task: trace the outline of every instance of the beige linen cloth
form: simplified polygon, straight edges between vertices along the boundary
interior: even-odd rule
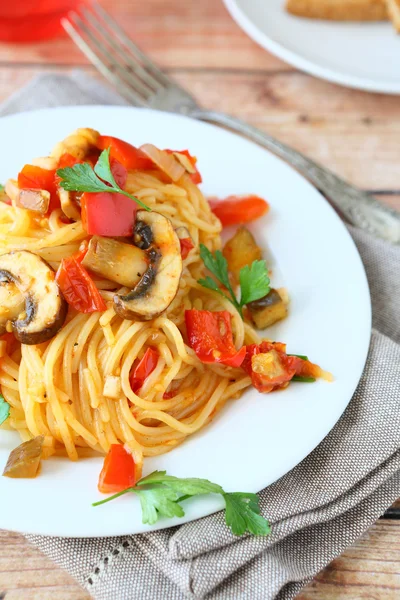
[[[214,600],[292,599],[304,584],[371,526],[374,522],[400,495],[400,249],[372,238],[359,230],[351,229],[351,233],[362,257],[370,284],[373,307],[373,330],[369,354],[364,373],[352,400],[336,426],[314,451],[289,473],[260,493],[262,513],[272,522],[272,535],[268,538],[244,537],[237,539],[226,529],[222,512],[175,528],[133,536],[96,539],[66,539],[27,535],[29,540],[69,572],[98,600],[181,600],[186,598]],[[41,107],[74,104],[122,104],[121,99],[84,75],[77,73],[69,77],[49,75],[37,79],[3,105],[2,114]],[[343,332],[343,344],[352,331]],[[265,455],[265,463],[274,458]],[[344,289],[344,295],[352,292]]]

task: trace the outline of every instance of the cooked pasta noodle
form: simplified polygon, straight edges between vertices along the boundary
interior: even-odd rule
[[[17,344],[11,355],[0,360],[0,384],[2,394],[11,407],[11,417],[3,426],[17,430],[23,441],[38,435],[45,436],[45,456],[65,453],[73,461],[91,451],[104,455],[113,443],[124,443],[130,448],[137,464],[141,466],[143,457],[159,455],[171,450],[189,436],[207,425],[229,400],[236,399],[251,382],[250,378],[242,369],[203,364],[185,341],[184,311],[191,308],[231,312],[235,346],[239,349],[245,343],[258,343],[261,339],[252,327],[244,323],[233,306],[220,295],[199,285],[197,280],[204,275],[204,266],[199,254],[199,243],[205,244],[212,252],[221,247],[221,224],[211,211],[207,200],[186,173],[177,183],[166,183],[161,173],[154,170],[129,172],[125,189],[170,220],[174,228],[186,226],[194,243],[194,249],[183,262],[183,269],[177,295],[164,313],[149,321],[126,320],[117,315],[113,307],[115,283],[95,275],[94,280],[107,306],[106,312],[78,313],[70,307],[65,324],[57,334],[47,342],[36,345]],[[0,203],[0,254],[23,249],[38,254],[56,271],[62,260],[74,254],[87,236],[81,222],[66,222],[61,209],[55,210],[47,217],[40,217],[31,211]],[[132,367],[149,347],[157,349],[159,356],[156,367],[138,392],[131,391],[130,376]],[[109,397],[103,394],[107,378],[117,385],[118,397]],[[69,151],[73,153],[83,144],[81,135],[68,140]],[[63,148],[56,147],[54,157],[59,158]]]

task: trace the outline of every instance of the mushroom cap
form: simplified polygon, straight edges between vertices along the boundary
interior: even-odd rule
[[[178,290],[182,269],[182,262],[179,238],[176,234],[170,220],[157,212],[138,211],[134,237],[134,244],[146,251],[149,262],[149,266],[135,287],[127,295],[114,295],[114,308],[118,315],[126,319],[150,320],[155,318],[167,309],[175,297]]]
[[[0,298],[5,289],[8,293],[9,302],[3,305],[4,309],[0,317],[0,328],[5,328],[7,321],[11,322],[14,334],[21,343],[32,345],[41,343],[50,339],[60,330],[64,323],[67,314],[68,306],[55,280],[55,274],[51,267],[39,256],[28,251],[23,250],[8,253],[0,256]],[[24,304],[24,310],[20,313],[22,300]]]

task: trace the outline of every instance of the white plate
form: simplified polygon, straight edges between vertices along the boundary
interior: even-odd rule
[[[145,460],[145,474],[157,469],[166,469],[172,475],[203,477],[220,484],[228,491],[256,492],[280,477],[302,460],[327,434],[345,409],[361,376],[369,344],[371,319],[369,293],[365,273],[358,253],[347,231],[331,207],[311,185],[282,161],[247,140],[207,124],[170,114],[124,107],[70,107],[25,113],[0,119],[0,136],[7,148],[0,163],[0,182],[16,174],[23,164],[32,158],[48,153],[52,146],[77,127],[89,126],[137,144],[151,142],[161,147],[188,148],[197,156],[204,181],[203,190],[208,195],[254,192],[269,199],[271,212],[253,227],[258,240],[273,253],[292,298],[289,318],[268,332],[269,336],[288,343],[289,352],[305,354],[336,375],[335,383],[294,384],[283,392],[267,395],[249,389],[240,400],[230,402],[213,423],[166,456]],[[102,507],[92,508],[90,503],[102,497],[97,491],[97,482],[103,459],[95,458],[72,463],[66,459],[44,460],[41,474],[34,480],[16,480],[0,477],[0,528],[43,534],[66,536],[102,536],[135,533],[150,530],[142,524],[138,498],[126,496]],[[221,508],[220,498],[202,497],[186,503],[186,519],[159,521],[157,529],[202,517]],[[0,473],[11,449],[19,443],[17,434],[1,431],[0,436]]]
[[[288,14],[284,10],[285,0],[223,0],[226,6],[235,20],[251,38],[263,47],[290,64],[318,77],[347,86],[364,90],[396,94],[400,93],[400,36],[396,35],[390,23],[341,23],[299,18]]]

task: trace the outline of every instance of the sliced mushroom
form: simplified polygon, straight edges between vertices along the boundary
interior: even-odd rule
[[[10,453],[10,454],[3,472],[3,476],[14,478],[33,478],[37,476],[43,449],[44,436],[41,435],[21,444]]]
[[[114,308],[118,315],[127,319],[150,320],[156,317],[168,308],[177,293],[182,270],[182,263],[179,240],[169,219],[156,212],[138,211],[134,234],[134,244],[147,252],[148,267],[135,287],[127,295],[114,295]]]
[[[79,206],[75,198],[74,197],[74,193],[59,187],[58,189],[58,193],[62,210],[67,217],[73,221],[77,221],[81,220],[81,214]]]
[[[93,236],[89,244],[87,253],[82,264],[91,271],[119,284],[132,289],[138,282],[147,269],[148,262],[145,251],[133,245],[125,243],[109,238]]]
[[[287,307],[277,290],[271,289],[269,293],[264,297],[258,300],[252,302],[247,305],[252,319],[255,325],[259,329],[264,329],[283,319],[287,317]]]
[[[16,251],[0,256],[0,335],[12,327],[15,336],[21,343],[30,345],[41,343],[50,339],[60,330],[64,323],[67,313],[67,304],[54,278],[54,272],[48,264],[38,256],[28,251]]]
[[[47,190],[35,189],[21,189],[16,196],[14,201],[15,206],[33,211],[42,214],[46,214],[49,207],[51,194]]]

